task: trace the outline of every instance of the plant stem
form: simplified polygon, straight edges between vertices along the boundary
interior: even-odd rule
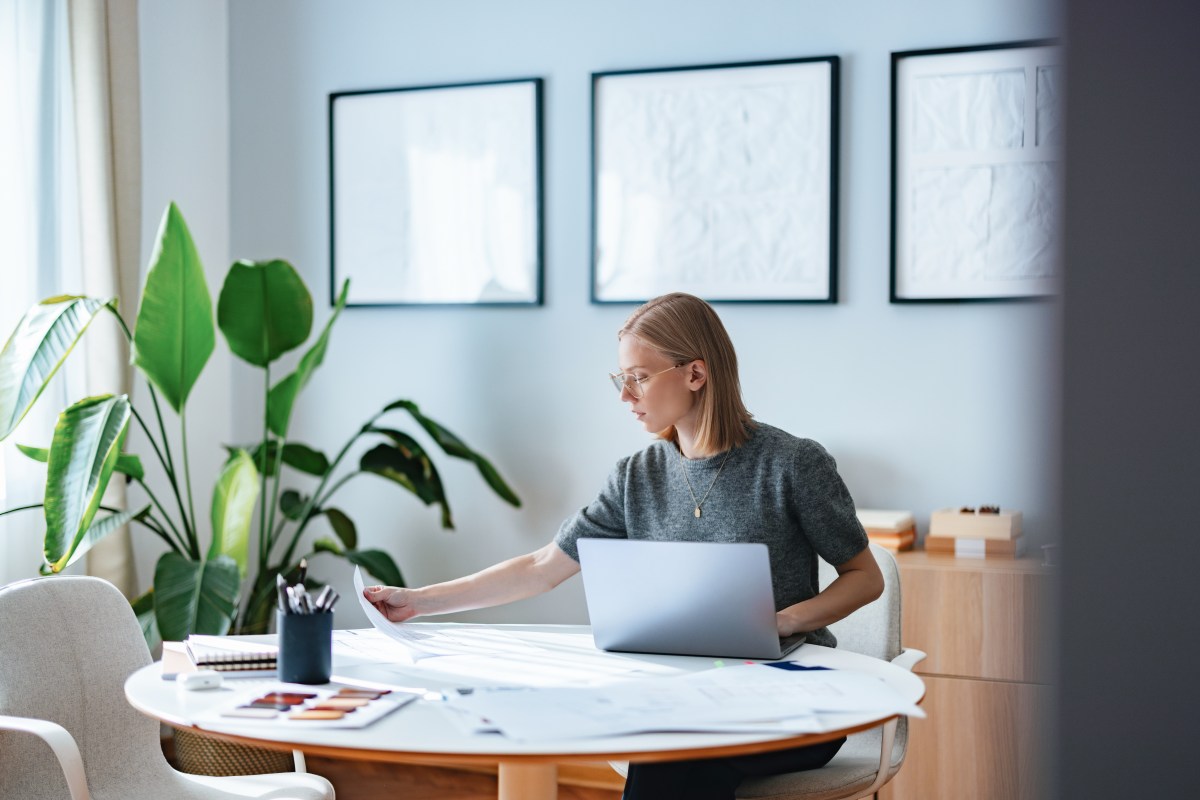
[[[319,501],[319,505],[322,506],[334,495],[339,488],[353,478],[364,473],[361,471],[356,471],[344,476],[332,486],[329,490]]]
[[[192,484],[190,477],[190,460],[188,454],[188,446],[186,416],[185,408],[180,414],[181,436],[186,489],[191,520],[191,525],[188,531],[194,558],[199,559],[200,557],[198,536],[196,530],[196,518],[193,499]]]
[[[163,442],[163,446],[167,460],[168,476],[178,505],[184,528],[190,541],[196,540],[188,514],[184,507],[183,500],[178,487],[177,472],[175,468],[168,438],[165,427],[158,398],[153,385],[147,382],[155,410]],[[190,478],[187,487],[190,493]],[[186,439],[184,445],[186,450]],[[199,557],[197,552],[195,558]]]
[[[130,406],[132,414],[143,430],[148,440],[152,446],[157,457],[167,474],[169,479],[174,480],[173,474],[162,452],[159,448],[151,432],[141,416],[131,403]]]
[[[135,518],[130,522],[137,522],[153,532],[161,538],[176,552],[183,554],[174,540],[170,538],[156,518],[148,515],[144,518]],[[123,510],[101,505],[100,509],[120,514]]]
[[[382,411],[376,414],[357,431],[345,444],[331,463],[321,480],[317,488],[313,493],[300,518],[300,522],[289,543],[281,563],[286,564],[290,562],[301,535],[311,518],[311,513],[319,496],[336,468],[358,438],[367,433],[376,420],[386,412]]]
[[[38,508],[43,508],[45,503],[39,503],[30,505],[13,508],[0,512],[0,517],[13,513]]]
[[[172,521],[166,510],[145,481],[141,479],[135,479],[135,482],[139,484],[145,490],[151,501],[162,513],[165,521],[177,538],[182,546],[181,552],[189,552],[186,541]],[[199,557],[197,553],[195,558]]]
[[[274,489],[270,509],[270,520],[265,531],[270,532],[274,531],[276,513],[282,476],[282,456],[286,441],[286,428],[283,434],[278,440],[275,462],[275,474]],[[269,557],[272,548],[277,538],[273,532],[267,542],[264,558],[264,568]],[[269,417],[269,388],[267,398],[267,408]],[[280,520],[280,528],[286,525],[286,520]]]
[[[152,382],[146,381],[155,411],[162,440],[161,451],[150,430],[138,412],[130,405],[133,415],[141,426],[165,471],[178,504],[184,529],[189,541],[197,542],[193,531],[194,519],[190,522],[179,491],[177,476],[157,394]],[[134,337],[123,317],[111,303],[107,306],[116,318],[129,344],[133,344]],[[183,539],[164,508],[153,496],[144,481],[138,481],[146,488],[152,499],[162,512],[165,520],[182,543]],[[193,552],[193,557],[199,558],[198,547]],[[191,489],[189,475],[188,482],[189,498]],[[186,451],[186,438],[183,444]]]
[[[270,370],[268,361],[264,368],[264,384],[263,429],[261,453],[260,476],[260,516],[258,550],[259,554],[259,571],[265,570],[269,549],[270,531],[267,520],[267,460],[269,456],[269,408]]]

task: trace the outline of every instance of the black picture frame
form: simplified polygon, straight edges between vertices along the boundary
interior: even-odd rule
[[[1062,51],[1056,39],[1040,39],[891,53],[891,157],[889,302],[897,304],[1044,300],[1057,294],[1061,275],[1061,246],[1058,236],[1061,207],[1061,127]],[[971,113],[962,113],[971,102]]]
[[[668,291],[687,291],[713,302],[793,303],[833,303],[837,302],[840,57],[833,55],[775,60],[598,72],[592,74],[592,195],[590,300],[594,303],[638,303]]]
[[[536,77],[333,92],[328,102],[330,251],[330,304],[334,303],[344,280],[350,279],[348,307],[437,306],[539,306],[543,304],[544,262],[543,79]]]

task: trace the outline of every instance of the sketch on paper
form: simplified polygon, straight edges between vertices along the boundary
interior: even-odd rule
[[[603,302],[639,302],[667,291],[685,290],[712,300],[832,300],[833,224],[836,58],[791,62],[600,74],[594,77],[594,230],[593,299]]]
[[[892,300],[999,299],[1053,294],[1059,275],[1062,122],[1060,50],[1042,45],[893,54],[893,223]]]
[[[481,84],[342,93],[330,96],[332,255],[333,287],[350,278],[350,305],[433,304],[535,304],[541,301],[540,148],[540,83],[540,79]]]

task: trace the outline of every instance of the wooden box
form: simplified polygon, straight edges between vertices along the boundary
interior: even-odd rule
[[[1011,540],[1021,536],[1021,511],[1002,510],[998,513],[963,512],[958,509],[942,509],[932,512],[929,532],[929,536],[980,539]]]

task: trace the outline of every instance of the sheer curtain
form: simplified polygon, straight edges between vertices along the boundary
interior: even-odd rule
[[[4,277],[0,289],[0,336],[8,336],[23,313],[39,300],[59,293],[136,298],[138,281],[137,227],[140,223],[137,95],[136,0],[0,0],[0,259]],[[18,453],[15,443],[48,446],[58,410],[86,395],[129,391],[128,355],[114,320],[100,318],[19,428],[0,447],[0,510],[41,502],[45,469]],[[0,517],[0,584],[38,574],[44,526],[39,510]],[[88,571],[111,580],[128,595],[137,590],[128,532],[121,532],[88,558]],[[109,503],[123,504],[122,486],[115,480]],[[122,310],[131,321],[133,309],[126,304]]]
[[[122,314],[132,328],[139,298],[141,197],[137,0],[69,0],[69,30],[77,161],[76,179],[79,192],[79,220],[81,292],[94,297],[119,297]],[[91,395],[107,392],[115,394],[132,392],[132,373],[126,341],[118,327],[107,316],[97,321],[84,340],[87,391]],[[87,556],[88,573],[110,580],[130,598],[138,591],[130,533],[124,529],[100,542]],[[113,480],[105,499],[111,507],[125,507],[124,482]]]
[[[23,313],[39,299],[63,292],[62,286],[79,285],[78,193],[75,178],[74,116],[71,97],[66,0],[0,0],[0,264],[4,264],[0,308],[0,336],[8,336]],[[14,443],[48,446],[56,413],[68,402],[67,397],[83,397],[83,374],[79,364],[61,371],[22,424],[0,447],[0,509],[40,502],[46,470],[20,454]],[[0,583],[35,575],[41,562],[43,519],[38,509],[0,517]]]

